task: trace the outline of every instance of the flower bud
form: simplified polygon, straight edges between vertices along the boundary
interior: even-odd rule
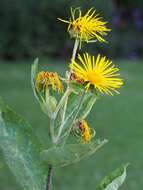
[[[54,95],[54,92],[62,93],[63,91],[63,86],[59,77],[57,73],[55,72],[48,72],[42,71],[38,73],[35,80],[35,88],[39,96],[41,106],[44,113],[49,115],[50,116],[55,110],[57,105],[57,101]]]

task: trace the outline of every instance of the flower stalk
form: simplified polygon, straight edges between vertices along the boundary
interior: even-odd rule
[[[71,62],[72,60],[76,60],[75,59],[77,52],[79,44],[79,39],[77,38],[76,37],[73,50]]]
[[[61,100],[61,101],[58,106],[56,110],[56,114],[55,114],[56,116],[58,112],[61,107],[61,106],[64,100],[65,103],[64,104],[63,112],[62,116],[61,123],[58,133],[57,137],[56,138],[56,142],[55,140],[56,144],[58,142],[63,129],[63,126],[65,125],[63,125],[65,118],[66,111],[68,102],[68,96],[69,96],[71,92],[71,88],[70,90],[69,86],[67,86],[67,89],[64,95]],[[73,59],[74,61],[77,53],[77,52],[79,44],[79,41],[76,37],[75,41],[72,55],[71,62]],[[73,70],[70,70],[69,77],[70,77],[71,71]],[[69,78],[68,78],[69,81],[71,79]]]
[[[52,165],[49,165],[48,170],[47,182],[46,186],[46,190],[52,190]]]

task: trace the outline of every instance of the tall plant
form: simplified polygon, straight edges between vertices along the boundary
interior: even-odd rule
[[[71,37],[75,39],[75,42],[72,56],[70,61],[69,68],[64,77],[59,76],[58,72],[38,71],[38,59],[35,60],[31,71],[31,79],[33,91],[36,99],[38,101],[43,112],[49,119],[50,123],[48,127],[51,146],[46,150],[38,138],[37,138],[28,122],[5,105],[1,99],[0,104],[0,147],[2,148],[5,160],[11,170],[15,176],[18,182],[24,190],[52,190],[52,170],[58,167],[64,167],[77,162],[93,154],[105,144],[109,141],[105,140],[96,139],[96,132],[94,128],[90,128],[88,123],[86,120],[98,98],[101,94],[113,95],[115,93],[119,94],[118,90],[123,84],[123,80],[119,77],[118,68],[109,60],[104,56],[98,55],[96,58],[94,55],[90,55],[86,52],[82,54],[76,52],[81,50],[84,43],[93,43],[97,41],[102,42],[106,42],[104,37],[110,30],[107,26],[107,24],[96,12],[93,8],[89,9],[84,15],[79,8],[71,9],[71,18],[68,20],[58,19],[68,25],[68,31]],[[126,177],[126,169],[128,164],[126,164],[116,170],[102,180],[96,188],[96,190],[117,190],[123,183]]]

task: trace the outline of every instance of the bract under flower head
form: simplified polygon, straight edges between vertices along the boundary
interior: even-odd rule
[[[84,82],[84,80],[79,77],[74,73],[71,72],[70,76],[70,80],[79,84],[83,84]]]
[[[94,88],[93,87],[98,90],[102,93],[105,93],[109,95],[113,95],[113,91],[117,93],[120,93],[116,90],[119,88],[123,85],[123,80],[117,77],[118,76],[121,74],[117,73],[120,70],[114,66],[116,65],[111,64],[113,63],[107,59],[105,58],[107,57],[101,57],[99,54],[95,61],[95,57],[94,56],[90,56],[88,53],[84,53],[82,58],[79,54],[78,57],[79,62],[80,60],[81,65],[79,65],[76,61],[72,60],[72,62],[70,65],[70,67],[73,73],[75,73],[79,78],[83,79],[85,84],[86,84],[86,90],[87,92],[90,87]]]
[[[59,19],[59,20],[64,22],[70,25],[68,27],[68,32],[70,33],[71,37],[72,37],[76,38],[80,40],[80,42],[83,41],[89,42],[90,41],[97,40],[101,42],[105,42],[104,38],[103,37],[103,36],[108,34],[106,33],[111,30],[106,26],[107,22],[102,21],[102,18],[98,15],[100,14],[95,14],[96,12],[97,11],[92,8],[88,11],[87,12],[86,14],[82,15],[80,8],[72,9],[71,7],[71,18],[67,21],[68,20]],[[78,16],[76,16],[77,14],[78,11]]]
[[[51,86],[53,90],[58,91],[58,93],[61,93],[63,90],[63,86],[57,73],[55,72],[48,72],[42,71],[38,73],[36,78],[35,85],[37,90],[46,90]]]

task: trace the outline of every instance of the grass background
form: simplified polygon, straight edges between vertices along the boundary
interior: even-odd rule
[[[136,62],[122,61],[116,61],[121,69],[121,74],[125,81],[124,87],[121,90],[121,94],[111,97],[105,96],[100,98],[95,105],[91,115],[88,119],[92,126],[96,127],[97,136],[103,138],[109,139],[109,143],[106,145],[94,155],[87,159],[79,163],[66,168],[59,169],[54,171],[54,189],[63,190],[88,190],[86,189],[95,190],[95,186],[102,177],[119,166],[123,163],[130,162],[127,179],[125,183],[121,188],[121,190],[140,190],[143,186],[143,179],[142,175],[143,171],[143,153],[142,149],[143,145],[143,74],[143,65],[140,61]],[[0,94],[9,105],[19,113],[29,120],[29,121],[34,128],[38,136],[46,143],[48,139],[47,134],[47,129],[48,125],[47,118],[43,116],[33,95],[30,84],[30,62],[24,62],[24,64],[18,62],[14,64],[6,63],[0,64]],[[0,151],[0,190],[19,190],[21,189],[16,183],[12,174],[4,162],[2,154]],[[43,59],[40,64],[40,67],[46,68],[52,71],[56,70],[62,75],[68,66],[64,63],[47,59]]]

